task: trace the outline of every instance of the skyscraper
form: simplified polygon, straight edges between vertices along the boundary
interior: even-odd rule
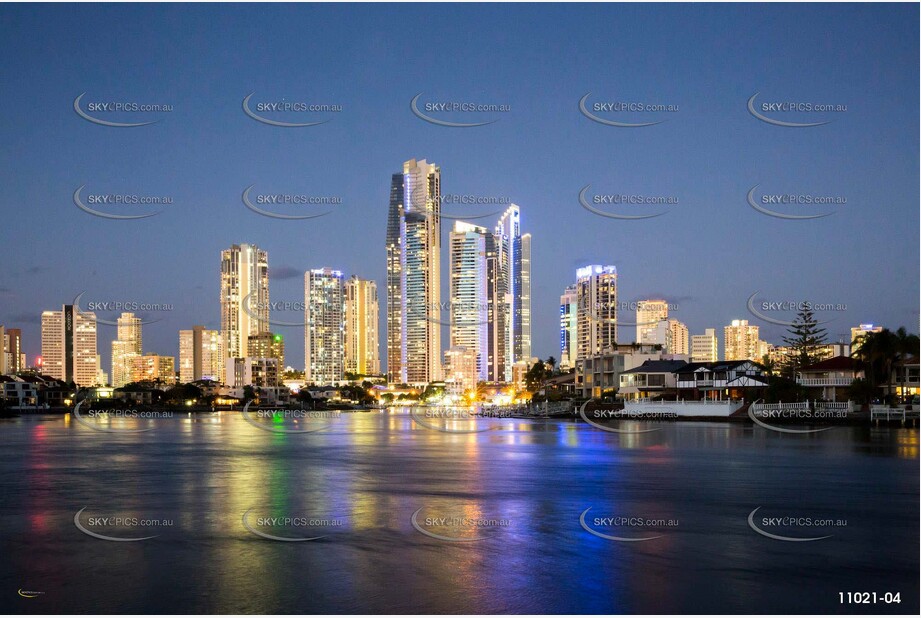
[[[670,335],[670,346],[668,350],[669,353],[679,355],[687,355],[690,353],[689,346],[689,332],[687,326],[683,323],[676,319],[668,319],[667,322]]]
[[[117,339],[111,342],[111,383],[113,387],[120,387],[132,381],[133,359],[142,354],[142,321],[133,313],[124,311],[117,320]]]
[[[92,386],[96,383],[97,365],[96,315],[92,312],[79,311],[74,305],[64,305],[61,311],[43,311],[41,324],[42,340],[43,373],[66,382],[73,382],[80,386]]]
[[[578,343],[576,361],[602,352],[607,348],[616,345],[617,335],[617,272],[614,266],[591,265],[577,270],[577,279],[576,288],[578,309],[577,328]]]
[[[248,336],[269,331],[269,294],[267,252],[253,245],[241,243],[221,252],[221,329],[224,353],[228,357],[235,358],[248,356]]]
[[[379,337],[379,305],[377,287],[375,281],[362,279],[354,275],[345,282],[345,371],[361,375],[375,375],[380,373]]]
[[[485,239],[487,276],[487,351],[486,355],[487,367],[487,381],[503,382],[506,378],[508,356],[507,352],[510,344],[509,334],[511,321],[508,290],[509,286],[508,281],[507,261],[503,260],[500,238],[495,234],[488,234]]]
[[[718,361],[718,340],[714,329],[705,329],[705,334],[691,336],[690,340],[691,352],[691,362],[714,362]]]
[[[180,383],[186,383],[202,380],[222,381],[224,373],[224,364],[223,341],[220,331],[206,329],[201,325],[196,325],[190,330],[179,330],[179,341]]]
[[[1,361],[0,364],[5,363],[5,368],[0,374],[5,373],[14,374],[26,369],[22,361],[23,356],[22,352],[21,329],[15,328],[11,328],[5,329],[0,325],[0,343],[2,345],[5,361]]]
[[[305,273],[305,378],[308,383],[327,385],[344,380],[344,310],[343,275],[340,271],[327,268],[310,270]]]
[[[132,344],[132,350],[139,354],[142,352],[142,323],[141,319],[131,312],[123,312],[117,320],[117,334],[118,340],[128,342]]]
[[[515,362],[530,359],[532,346],[531,331],[531,242],[532,238],[531,233],[521,235],[521,251],[520,270],[521,284],[517,290],[520,321],[519,328],[516,332],[518,337],[515,352]]]
[[[572,367],[577,357],[577,349],[578,339],[577,335],[578,313],[578,299],[577,286],[573,285],[567,287],[560,298],[560,369],[567,369]]]
[[[511,369],[516,360],[529,358],[531,349],[530,316],[530,291],[531,235],[521,235],[521,225],[520,208],[512,203],[498,221],[495,232],[500,267],[506,282],[506,301],[508,305],[508,315],[506,329],[504,381],[511,381]]]
[[[636,336],[635,343],[641,344],[645,344],[664,343],[653,339],[655,331],[659,322],[668,319],[668,303],[664,300],[657,300],[642,300],[637,302],[636,307]]]
[[[458,221],[450,233],[449,248],[450,274],[449,278],[450,300],[450,348],[462,348],[475,359],[476,375],[479,380],[490,380],[488,359],[489,321],[487,254],[487,244],[490,232],[485,228]]]
[[[747,320],[732,320],[731,324],[724,327],[724,360],[750,360],[761,361],[760,353],[762,349],[759,341],[759,327],[755,325],[749,325]]]
[[[423,384],[440,379],[442,365],[441,342],[442,307],[440,293],[441,207],[440,168],[423,160],[412,159],[404,163],[402,176],[392,176],[387,232],[388,340],[388,374],[390,381]]]
[[[253,358],[274,358],[278,360],[278,367],[283,370],[285,357],[285,349],[284,338],[280,334],[268,332],[265,332],[248,336],[248,355]]]

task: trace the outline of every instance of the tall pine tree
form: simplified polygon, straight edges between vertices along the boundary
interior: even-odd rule
[[[804,303],[788,331],[790,335],[783,338],[784,343],[791,349],[783,364],[783,375],[791,379],[796,379],[796,373],[805,367],[822,360],[821,348],[825,345],[826,330],[818,326],[810,305]]]

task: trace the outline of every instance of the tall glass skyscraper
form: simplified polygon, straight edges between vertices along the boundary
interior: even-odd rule
[[[508,311],[503,328],[505,340],[504,381],[510,381],[512,366],[519,360],[529,360],[531,353],[530,295],[531,281],[531,234],[521,235],[520,207],[512,203],[499,220],[495,230],[496,242],[499,265],[499,277],[505,279],[505,289]]]
[[[458,221],[450,234],[449,248],[450,278],[450,348],[464,348],[475,356],[477,380],[490,380],[488,358],[489,322],[487,248],[487,240],[491,235],[488,229]]]
[[[442,371],[441,340],[442,309],[440,292],[441,212],[441,185],[440,168],[423,160],[410,159],[403,164],[403,173],[392,177],[387,231],[388,377],[391,382],[419,384],[440,380]]]
[[[591,265],[577,270],[577,280],[576,287],[578,306],[577,340],[577,361],[600,353],[616,344],[617,334],[617,272],[614,266]]]
[[[241,244],[222,251],[221,262],[221,329],[223,340],[223,349],[226,356],[232,358],[242,358],[248,356],[248,337],[269,331],[269,294],[267,252],[253,245]]]
[[[343,380],[345,351],[344,342],[344,284],[342,272],[328,268],[310,270],[305,273],[305,381],[319,385],[329,385]]]

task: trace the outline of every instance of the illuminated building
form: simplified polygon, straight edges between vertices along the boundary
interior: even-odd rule
[[[224,377],[224,364],[223,339],[219,330],[207,330],[201,325],[196,325],[190,330],[179,330],[179,363],[180,383],[186,383],[202,380],[222,381]]]
[[[133,365],[133,359],[142,354],[142,321],[133,313],[124,311],[117,320],[117,339],[111,343],[111,374],[113,387],[120,387],[132,381]]]
[[[478,380],[477,353],[473,350],[458,346],[446,351],[444,357],[444,371],[446,387],[446,391],[457,396],[476,391]]]
[[[879,333],[884,329],[880,326],[877,326],[873,324],[861,324],[857,327],[853,327],[850,329],[851,333],[851,344],[853,348],[860,347],[856,345],[858,338],[859,338],[869,333]]]
[[[279,334],[268,332],[248,336],[248,349],[251,357],[262,358],[275,358],[279,360],[279,367],[284,367],[285,355],[285,346],[283,337]]]
[[[73,382],[80,386],[94,386],[97,378],[97,349],[96,342],[97,326],[95,313],[80,311],[73,305],[64,305],[61,311],[43,311],[41,327],[42,347],[42,372],[52,377],[67,382]]]
[[[229,388],[241,388],[245,386],[264,387],[278,387],[280,383],[280,375],[281,367],[277,358],[265,358],[246,357],[228,359],[226,367],[226,383]]]
[[[391,383],[425,384],[440,380],[442,371],[441,338],[440,256],[441,250],[441,205],[440,168],[423,160],[410,159],[403,164],[403,174],[392,176],[387,234],[388,378]]]
[[[116,388],[121,387],[132,381],[134,357],[135,358],[141,355],[135,349],[134,342],[116,340],[111,342],[111,385]]]
[[[163,356],[156,354],[142,354],[144,355],[135,356],[131,359],[132,367],[131,382],[136,382],[147,381],[166,384],[173,384],[176,382],[175,367],[175,359],[171,356]]]
[[[714,362],[718,361],[718,339],[715,333],[715,329],[705,329],[705,334],[691,336],[690,352],[691,362]]]
[[[487,263],[486,248],[489,231],[485,228],[458,221],[450,233],[449,248],[450,277],[449,281],[450,299],[450,342],[452,350],[462,350],[473,357],[478,379],[485,381],[490,380],[487,356],[489,330],[487,288]]]
[[[248,244],[239,244],[221,252],[221,331],[223,339],[223,351],[226,356],[236,358],[248,356],[248,336],[269,331],[269,293],[267,252]]]
[[[760,362],[762,358],[759,354],[763,351],[759,341],[759,327],[755,325],[749,325],[747,320],[732,320],[731,324],[724,327],[724,360],[728,361],[737,360],[752,360]]]
[[[560,299],[560,368],[565,371],[572,367],[577,357],[578,337],[577,333],[578,315],[578,297],[577,286],[572,285],[566,288]]]
[[[21,330],[17,328],[4,329],[0,324],[0,344],[2,344],[2,358],[0,358],[0,375],[7,373],[14,374],[25,370],[24,355],[22,351],[21,334]]]
[[[345,282],[345,371],[361,375],[376,375],[380,373],[379,336],[379,307],[377,287],[375,281],[362,279],[354,275]]]
[[[577,360],[602,353],[605,349],[616,345],[617,331],[617,272],[614,266],[591,265],[577,270],[577,281],[576,286],[578,311],[577,324]]]
[[[531,255],[531,235],[521,235],[520,207],[512,203],[500,218],[495,229],[495,238],[499,267],[505,286],[505,298],[508,305],[504,336],[504,346],[505,352],[503,381],[510,381],[512,365],[519,359],[530,357],[531,350],[530,299],[531,275],[530,271]]]
[[[656,336],[655,332],[660,322],[668,319],[668,303],[664,300],[641,300],[636,303],[636,336],[635,343],[639,344],[652,343],[664,344],[660,337]]]
[[[344,308],[343,275],[341,271],[324,268],[305,272],[305,379],[308,384],[327,385],[342,381],[344,377]]]

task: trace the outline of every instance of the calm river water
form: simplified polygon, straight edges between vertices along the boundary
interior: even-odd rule
[[[788,435],[738,423],[622,423],[619,428],[658,429],[647,433],[612,433],[581,422],[484,419],[451,427],[486,431],[444,433],[419,422],[406,410],[349,413],[327,420],[248,421],[237,413],[88,422],[101,429],[149,429],[142,432],[96,431],[67,416],[26,416],[0,420],[0,579],[4,613],[353,613],[376,612],[417,613],[752,613],[919,613],[919,435],[917,429],[844,427],[810,435]],[[876,604],[841,604],[840,592],[876,592]]]

